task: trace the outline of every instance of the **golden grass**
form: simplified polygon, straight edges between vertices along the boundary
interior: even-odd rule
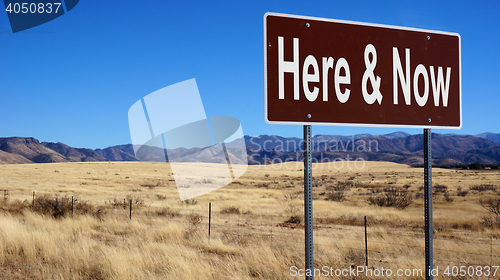
[[[5,211],[0,211],[0,278],[5,279],[284,279],[296,279],[290,275],[290,266],[304,267],[303,230],[301,226],[283,224],[291,215],[302,215],[303,195],[302,163],[267,166],[250,166],[244,176],[226,187],[196,198],[192,203],[181,203],[168,164],[127,162],[101,162],[96,163],[72,163],[0,165],[0,189],[8,190],[8,199],[0,203],[1,209],[7,210],[26,201],[22,214],[11,214]],[[423,191],[419,189],[423,184],[423,170],[393,163],[377,162],[354,163],[344,162],[344,166],[329,164],[314,164],[315,265],[342,268],[364,264],[364,238],[363,217],[368,216],[369,264],[375,268],[423,268],[423,199],[417,198],[405,210],[369,205],[367,199],[388,186],[399,188],[409,184],[408,191],[414,195]],[[434,203],[435,240],[434,244],[436,265],[499,265],[500,256],[500,231],[496,228],[487,228],[480,224],[481,217],[489,214],[478,202],[481,198],[499,197],[495,191],[470,191],[464,198],[456,193],[478,184],[492,184],[500,187],[500,172],[492,170],[478,171],[437,169],[433,170],[433,183],[446,185],[453,202],[446,202],[443,193],[436,193]],[[33,191],[39,196],[75,197],[82,201],[88,201],[93,207],[93,214],[70,216],[56,219],[29,211]],[[352,181],[356,185],[347,191],[345,202],[325,201],[325,193],[342,181]],[[128,220],[128,208],[112,203],[130,199],[141,203],[133,204],[133,219]],[[212,203],[212,228],[211,241],[207,236],[208,203]],[[201,221],[193,222],[192,215],[199,215]]]

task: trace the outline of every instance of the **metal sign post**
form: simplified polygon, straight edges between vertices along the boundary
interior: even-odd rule
[[[426,280],[432,280],[433,278],[431,273],[433,268],[433,230],[432,207],[432,166],[431,143],[431,128],[424,128],[424,178],[425,220],[425,258],[426,276]]]
[[[305,270],[306,280],[314,280],[313,252],[313,214],[312,181],[312,163],[311,130],[311,125],[303,125],[304,133],[304,150],[303,148],[304,156],[304,212],[305,234]]]

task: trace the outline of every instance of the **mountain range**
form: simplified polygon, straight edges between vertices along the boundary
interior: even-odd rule
[[[315,135],[312,139],[313,158],[318,162],[332,161],[342,159],[360,159],[374,161],[387,161],[413,165],[423,165],[423,134],[411,135],[404,132],[395,132],[390,134],[381,135],[359,134],[350,136],[328,135]],[[0,139],[0,164],[46,163],[57,162],[123,161],[138,161],[131,144],[120,145],[99,149],[75,148],[62,143],[43,142],[31,137],[8,137]],[[500,163],[500,134],[492,133],[482,133],[477,135],[432,134],[432,149],[433,163],[439,165],[468,164],[478,162],[485,164]],[[264,164],[288,161],[303,161],[302,139],[294,137],[284,137],[273,135],[245,136],[246,150],[248,157],[249,164]],[[206,152],[194,153],[203,150],[199,148],[188,149],[181,148],[168,152],[180,155],[187,155],[188,161],[198,161],[213,162],[214,155]],[[142,160],[153,161],[163,161],[166,153],[163,149],[152,147],[147,147],[144,151],[147,157],[141,157]],[[232,152],[243,152],[233,148]],[[226,145],[231,147],[231,142]]]

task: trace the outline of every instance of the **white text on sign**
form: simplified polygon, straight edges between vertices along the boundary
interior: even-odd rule
[[[351,71],[347,60],[341,56],[336,62],[334,57],[321,57],[322,90],[316,86],[310,87],[310,83],[320,83],[320,70],[317,58],[309,54],[302,63],[302,71],[300,71],[299,50],[299,38],[293,38],[293,61],[284,61],[284,37],[278,36],[278,91],[279,99],[285,99],[284,83],[285,79],[285,73],[293,73],[293,100],[300,100],[300,94],[299,75],[302,74],[302,87],[305,98],[311,102],[315,102],[320,94],[322,101],[329,101],[329,93],[328,75],[331,68],[334,72],[334,89],[337,100],[341,103],[348,102],[351,92],[348,86],[351,82]],[[426,106],[431,88],[435,107],[447,107],[451,72],[451,67],[446,67],[445,72],[442,65],[437,67],[437,75],[434,66],[427,67],[420,63],[413,71],[413,79],[411,79],[410,58],[410,49],[406,47],[403,59],[401,59],[398,48],[393,46],[393,104],[399,105],[398,85],[401,85],[404,100],[406,105],[411,105],[412,99],[411,90],[413,81],[413,98],[420,107]],[[362,77],[362,93],[364,100],[367,104],[382,104],[383,95],[379,88],[383,77],[376,76],[377,53],[375,46],[369,44],[365,46],[364,59],[366,69]],[[423,78],[423,93],[419,89],[419,78]],[[371,83],[372,93],[368,92],[368,83]],[[341,90],[341,85],[345,85],[344,90]],[[312,66],[312,72],[309,71]]]

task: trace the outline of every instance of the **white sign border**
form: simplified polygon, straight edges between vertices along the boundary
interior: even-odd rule
[[[264,24],[264,107],[265,122],[269,124],[290,125],[309,125],[332,126],[370,127],[384,127],[407,128],[423,128],[446,129],[452,129],[457,130],[461,129],[463,124],[462,117],[462,84],[461,49],[461,37],[459,33],[440,31],[424,29],[378,24],[360,22],[323,18],[304,16],[278,13],[270,12],[266,12],[263,18]],[[290,18],[303,19],[348,24],[392,29],[410,31],[414,31],[435,34],[442,34],[446,35],[457,36],[459,40],[459,100],[460,122],[460,126],[444,126],[422,125],[407,125],[385,124],[344,123],[307,122],[272,121],[268,120],[268,113],[267,98],[268,92],[267,81],[267,29],[266,20],[268,16],[276,16]]]

